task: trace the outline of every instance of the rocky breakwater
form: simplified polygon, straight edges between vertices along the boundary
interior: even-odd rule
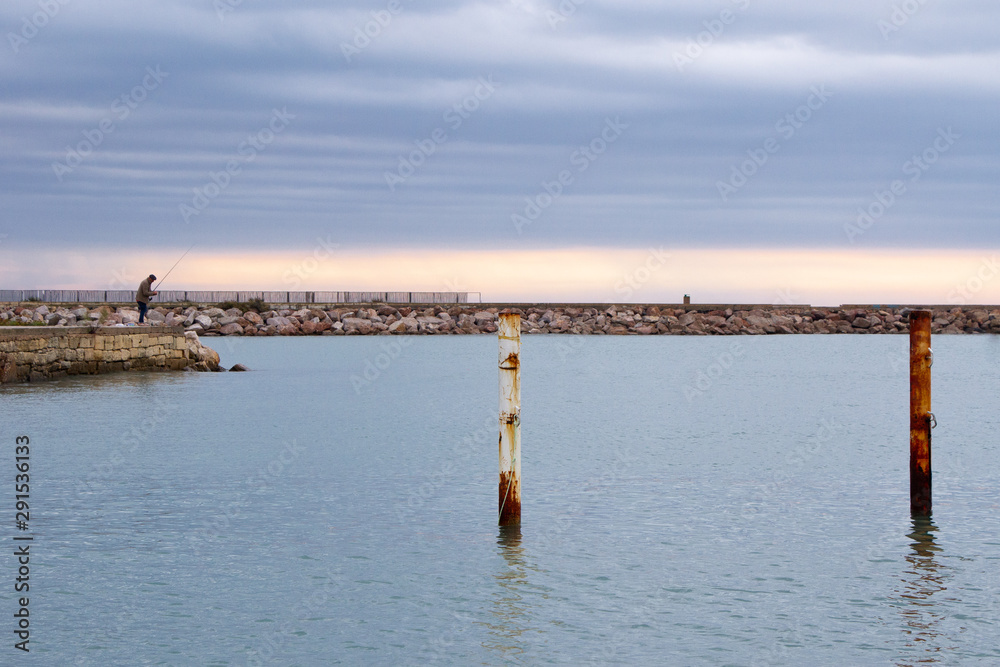
[[[729,335],[812,334],[894,334],[909,331],[905,309],[856,306],[827,308],[805,307],[680,307],[656,305],[544,306],[429,305],[421,307],[369,304],[328,309],[318,306],[257,311],[238,307],[226,308],[203,306],[156,306],[147,315],[153,325],[179,326],[201,336],[348,335],[394,335],[473,334],[497,332],[497,313],[507,307],[522,314],[522,332],[528,334],[653,335]],[[75,307],[54,309],[23,304],[0,309],[0,320],[68,326],[84,322],[98,322],[113,326],[135,324],[139,318],[136,308],[103,306],[98,308]],[[933,307],[932,333],[1000,333],[1000,307]]]

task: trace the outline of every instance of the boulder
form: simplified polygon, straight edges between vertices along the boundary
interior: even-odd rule
[[[245,365],[238,363],[228,369],[232,372],[245,372],[249,370]]]
[[[188,352],[188,357],[196,362],[194,366],[196,370],[207,371],[215,371],[220,370],[219,363],[220,359],[218,353],[211,349],[201,344],[197,333],[188,330],[185,334]]]
[[[201,325],[202,329],[207,329],[211,327],[213,323],[210,317],[203,313],[198,315],[194,319],[194,323]]]
[[[220,333],[224,335],[242,335],[244,332],[243,328],[236,322],[231,322],[220,327]]]
[[[371,330],[372,324],[369,320],[356,317],[351,317],[342,319],[342,324],[347,332],[355,331],[362,334],[368,334]]]

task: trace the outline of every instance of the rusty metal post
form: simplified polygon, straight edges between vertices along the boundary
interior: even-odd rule
[[[933,359],[931,347],[931,311],[915,310],[909,313],[910,343],[910,481],[911,515],[929,518],[932,508],[931,432],[933,416],[931,412],[931,367]]]
[[[499,526],[519,525],[521,517],[521,492],[520,411],[520,314],[504,311],[499,316],[499,436]]]

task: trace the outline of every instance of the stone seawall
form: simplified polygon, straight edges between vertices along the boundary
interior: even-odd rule
[[[747,305],[692,306],[662,305],[501,304],[405,306],[378,304],[358,304],[335,308],[284,308],[257,312],[236,307],[225,310],[213,306],[155,307],[148,315],[154,325],[180,326],[199,335],[271,336],[276,335],[471,334],[495,333],[497,313],[508,307],[522,313],[522,333],[537,333],[635,335],[706,335],[827,334],[836,333],[881,334],[905,333],[908,329],[905,307],[855,306],[830,307]],[[82,306],[56,308],[37,304],[0,305],[0,319],[71,327],[81,322],[102,322],[106,324],[133,324],[139,319],[136,308],[104,306],[95,309]],[[919,306],[934,311],[932,333],[1000,333],[1000,306]]]
[[[202,345],[195,332],[185,332],[181,327],[108,327],[0,326],[0,384],[13,382],[36,381],[78,374],[96,374],[132,370],[218,370],[219,355]]]

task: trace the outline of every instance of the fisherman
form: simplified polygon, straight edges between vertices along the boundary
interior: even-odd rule
[[[156,275],[150,274],[140,285],[136,294],[135,299],[137,303],[139,311],[139,324],[143,324],[148,307],[151,297],[157,295],[159,292],[151,290],[151,286],[156,279]]]

